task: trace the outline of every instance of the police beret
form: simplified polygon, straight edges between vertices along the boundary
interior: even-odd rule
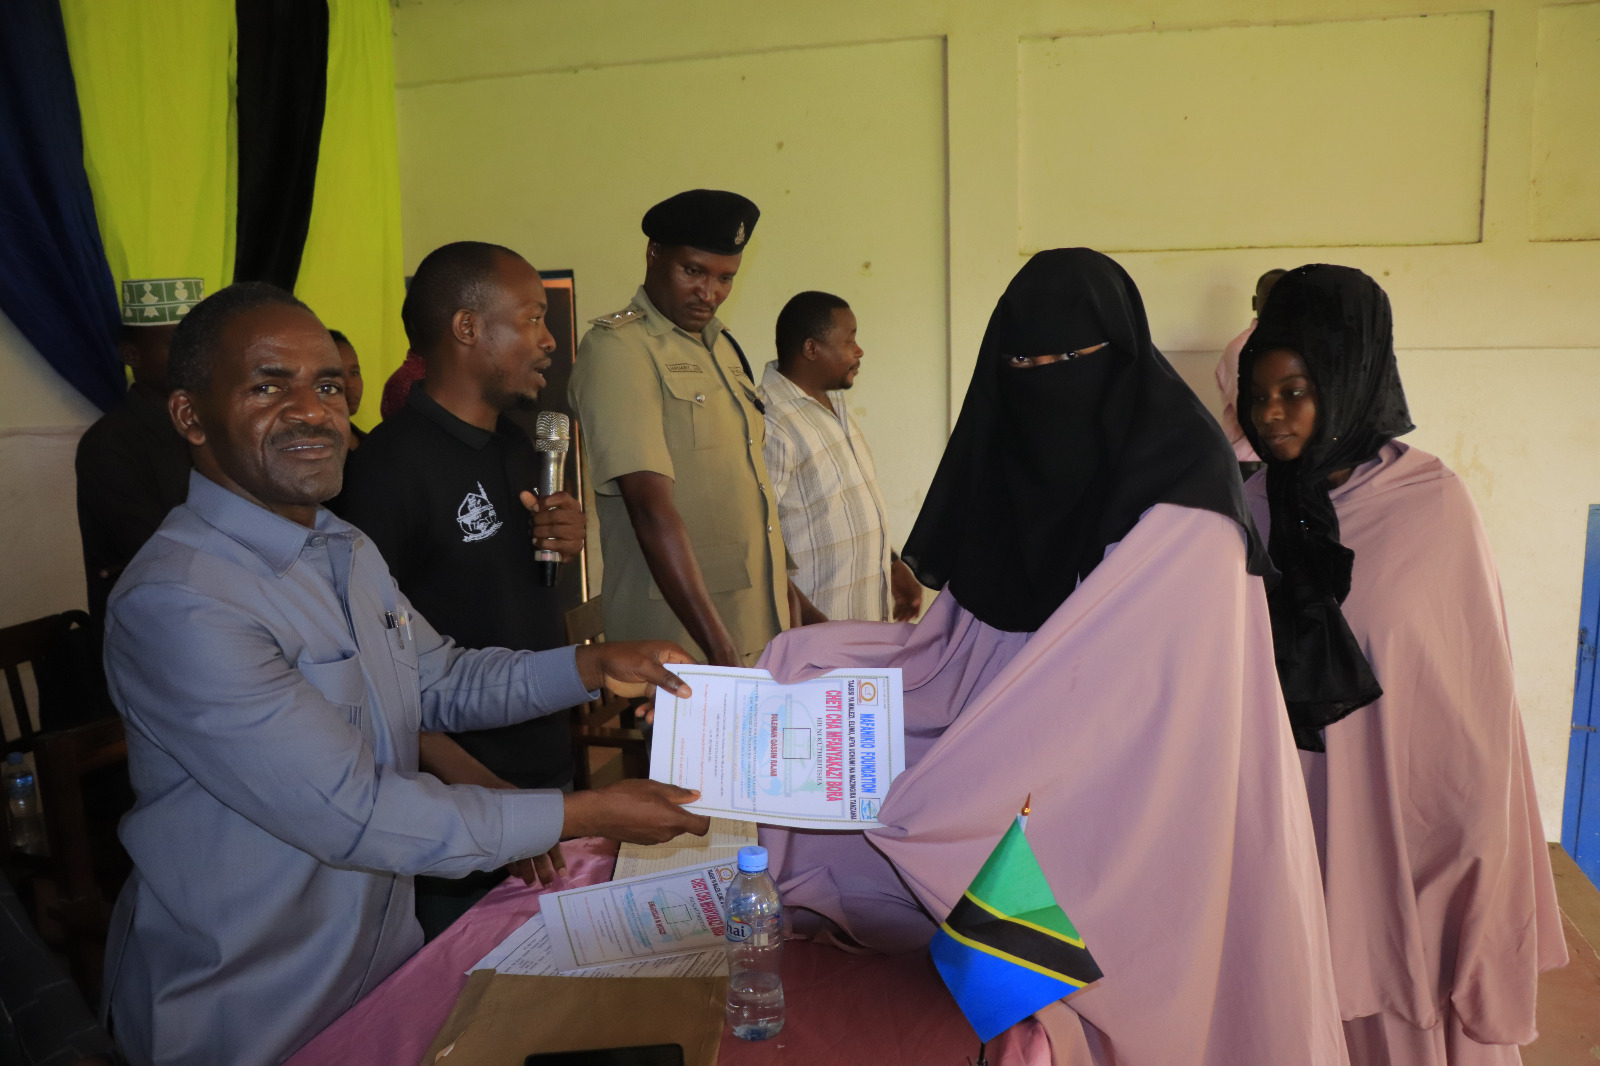
[[[655,205],[646,212],[642,221],[642,230],[649,239],[665,245],[686,245],[720,255],[735,255],[743,252],[759,218],[760,211],[752,201],[736,193],[718,190],[696,189],[677,194]]]

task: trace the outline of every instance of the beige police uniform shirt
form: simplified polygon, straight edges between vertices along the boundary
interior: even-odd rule
[[[774,495],[764,458],[765,427],[756,389],[715,317],[698,337],[678,327],[653,306],[642,286],[624,310],[596,318],[580,343],[569,387],[569,399],[578,416],[599,519],[604,568],[602,587],[607,639],[670,639],[705,657],[663,597],[650,573],[615,479],[636,471],[653,471],[674,479],[674,502],[685,524],[711,600],[748,664],[753,663],[774,636],[788,626],[786,555]]]

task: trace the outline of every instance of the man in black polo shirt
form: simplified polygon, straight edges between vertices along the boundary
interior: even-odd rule
[[[435,250],[419,265],[401,310],[410,345],[426,361],[426,376],[399,412],[379,424],[348,460],[342,493],[328,506],[373,539],[405,595],[437,629],[463,646],[540,650],[566,644],[558,590],[541,585],[534,545],[574,557],[584,544],[584,516],[577,502],[564,493],[536,501],[537,459],[531,440],[504,412],[534,403],[556,344],[543,320],[548,305],[539,275],[523,258],[505,247],[461,241]],[[447,781],[525,788],[569,788],[574,773],[568,714],[554,714],[513,726],[452,736],[422,734],[421,766]],[[433,886],[434,891],[475,899],[474,885]],[[432,926],[426,892],[419,884],[419,917]]]

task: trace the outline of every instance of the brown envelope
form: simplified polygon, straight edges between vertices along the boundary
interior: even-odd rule
[[[481,969],[470,976],[448,1018],[422,1059],[421,1066],[520,1066],[531,1053],[676,1043],[684,1048],[686,1066],[715,1066],[724,1024],[727,978],[582,978],[510,975]]]

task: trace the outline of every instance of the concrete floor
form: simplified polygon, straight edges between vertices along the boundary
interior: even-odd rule
[[[1566,968],[1541,975],[1538,997],[1539,1039],[1522,1050],[1524,1066],[1594,1066],[1600,1062],[1600,893],[1558,844],[1551,844],[1551,857],[1570,959]]]

